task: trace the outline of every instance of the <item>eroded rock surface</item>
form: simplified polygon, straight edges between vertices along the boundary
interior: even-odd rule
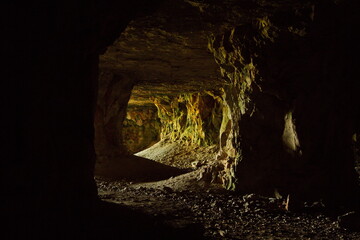
[[[99,60],[102,71],[112,73],[117,76],[126,76],[135,87],[139,102],[156,105],[161,124],[160,139],[194,146],[219,145],[215,161],[222,166],[220,175],[225,189],[271,194],[277,189],[300,198],[327,198],[335,204],[349,205],[358,204],[358,190],[352,146],[352,135],[358,131],[358,103],[355,99],[359,88],[354,79],[356,72],[356,55],[348,43],[356,43],[352,29],[357,15],[353,12],[351,2],[333,1],[319,3],[294,1],[175,1],[163,3],[154,13],[133,20],[122,34]],[[123,133],[117,132],[118,137]]]
[[[125,147],[129,153],[135,153],[152,146],[154,144],[160,140],[160,130],[161,132],[160,120],[159,120],[156,107],[153,105],[137,106],[129,104],[126,111],[126,117],[123,123],[123,127],[122,136]]]

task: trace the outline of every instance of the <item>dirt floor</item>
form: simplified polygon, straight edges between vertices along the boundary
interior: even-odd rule
[[[137,156],[153,160],[160,163],[170,166],[182,169],[193,169],[197,168],[201,166],[208,165],[212,164],[215,160],[218,150],[218,146],[214,145],[206,147],[194,146],[188,146],[180,143],[167,141],[168,140],[162,140],[150,147],[142,151],[135,154]]]
[[[164,181],[149,183],[134,183],[123,181],[112,181],[104,179],[96,178],[99,191],[99,197],[104,201],[117,204],[153,217],[154,222],[161,223],[176,229],[184,229],[192,234],[183,239],[312,239],[360,239],[360,232],[352,231],[341,226],[343,218],[350,216],[354,213],[349,213],[345,216],[328,216],[324,214],[323,204],[317,202],[309,204],[300,212],[287,211],[287,198],[271,198],[259,196],[254,194],[238,195],[224,190],[218,186],[205,186],[204,181],[200,180],[198,184],[193,185],[194,176],[198,175],[199,171],[195,173],[189,173]],[[192,188],[186,188],[192,184]],[[190,236],[199,236],[193,238]]]
[[[358,213],[350,212],[343,212],[330,215],[327,208],[321,202],[303,203],[301,209],[293,210],[289,205],[293,199],[275,193],[273,197],[266,197],[253,194],[242,195],[227,191],[219,184],[214,181],[213,170],[217,150],[216,146],[194,148],[176,143],[161,141],[150,148],[136,154],[134,159],[138,168],[143,162],[156,170],[152,172],[170,171],[169,166],[184,171],[185,173],[170,174],[173,176],[164,180],[150,182],[104,178],[99,176],[95,178],[98,187],[99,197],[103,202],[130,211],[139,213],[141,217],[148,216],[150,220],[145,223],[146,227],[152,229],[155,225],[171,229],[173,237],[155,238],[153,239],[208,239],[212,240],[219,239],[229,240],[234,239],[319,239],[360,239],[360,217]],[[148,159],[151,159],[162,165],[156,166]],[[133,217],[136,225],[137,218]],[[141,222],[138,229],[142,229]]]

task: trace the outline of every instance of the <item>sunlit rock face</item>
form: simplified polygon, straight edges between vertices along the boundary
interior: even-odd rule
[[[154,103],[158,109],[158,113],[161,123],[161,138],[179,142],[189,145],[207,146],[218,143],[219,130],[222,119],[222,105],[220,97],[216,92],[205,92],[203,93],[192,93],[171,97],[166,96],[154,98]]]
[[[357,43],[351,27],[357,18],[350,4],[340,1],[323,3],[288,1],[179,1],[163,3],[155,13],[133,20],[121,36],[111,45],[100,59],[100,70],[122,77],[123,90],[114,93],[110,98],[121,103],[121,110],[116,108],[107,112],[117,120],[115,133],[119,139],[123,136],[121,124],[125,118],[125,101],[130,95],[132,87],[136,87],[140,97],[157,107],[157,114],[161,125],[160,138],[195,145],[218,144],[217,162],[223,166],[223,171],[219,173],[226,189],[272,194],[275,190],[302,198],[334,198],[351,199],[348,194],[356,188],[356,176],[353,165],[352,135],[359,130],[357,94],[359,89],[354,79],[357,74],[356,55],[348,43]],[[119,149],[125,149],[117,139],[113,145]],[[105,95],[99,94],[99,101],[103,103]],[[104,139],[112,139],[111,134],[105,134]],[[112,109],[103,105],[102,109]]]

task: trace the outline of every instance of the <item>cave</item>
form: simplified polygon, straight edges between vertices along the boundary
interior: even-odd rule
[[[122,133],[122,140],[125,148],[125,152],[156,161],[174,167],[191,170],[197,166],[204,165],[209,161],[214,160],[218,149],[218,138],[220,127],[221,119],[221,107],[214,97],[215,92],[210,90],[199,92],[185,92],[180,88],[167,90],[155,88],[148,86],[135,85],[131,94],[126,111],[126,116],[123,122]]]
[[[308,1],[214,0],[130,1],[109,1],[34,1],[30,3],[3,3],[3,21],[2,56],[5,61],[2,99],[3,115],[2,147],[3,157],[1,170],[2,192],[1,212],[5,222],[2,233],[5,239],[314,239],[360,239],[359,141],[360,125],[358,34],[359,24],[358,3],[351,0]]]

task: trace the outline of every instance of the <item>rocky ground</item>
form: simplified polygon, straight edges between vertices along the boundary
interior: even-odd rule
[[[176,239],[279,239],[360,239],[360,231],[353,229],[360,229],[360,217],[353,212],[346,211],[329,214],[329,210],[322,202],[302,203],[296,203],[297,209],[293,208],[294,204],[290,196],[282,196],[276,192],[272,198],[252,194],[242,195],[225,190],[219,182],[217,173],[219,172],[214,162],[218,148],[214,146],[196,148],[172,142],[161,141],[151,147],[136,154],[137,158],[150,159],[165,166],[184,170],[183,175],[176,174],[165,180],[148,182],[132,180],[113,180],[96,177],[100,199],[104,201],[150,217],[149,221],[158,226],[167,226],[171,229],[175,229]],[[140,161],[136,161],[136,169],[140,168],[148,171],[150,166],[145,165]],[[158,173],[169,170],[160,167]],[[356,164],[356,169],[360,170],[359,160]],[[184,238],[177,230],[185,232]],[[149,223],[145,223],[149,229]]]
[[[224,191],[220,187],[204,188],[200,183],[193,188],[186,188],[184,183],[181,187],[176,188],[176,183],[187,182],[197,174],[180,176],[166,181],[142,184],[123,181],[112,181],[104,179],[96,178],[100,198],[105,201],[118,204],[143,213],[152,217],[154,222],[165,224],[176,229],[185,229],[193,236],[203,236],[201,239],[360,239],[360,233],[342,227],[342,216],[328,216],[324,214],[323,205],[315,202],[304,206],[303,211],[295,212],[286,209],[290,200],[285,197],[271,198],[259,196],[254,194],[240,195]],[[187,180],[180,181],[181,177]],[[195,237],[190,239],[200,239]]]
[[[161,140],[149,148],[135,154],[137,156],[153,160],[160,163],[170,166],[182,169],[192,169],[196,168],[200,166],[207,165],[211,164],[215,159],[218,151],[218,146],[214,145],[205,147],[197,146],[188,146],[185,144],[165,140]]]

